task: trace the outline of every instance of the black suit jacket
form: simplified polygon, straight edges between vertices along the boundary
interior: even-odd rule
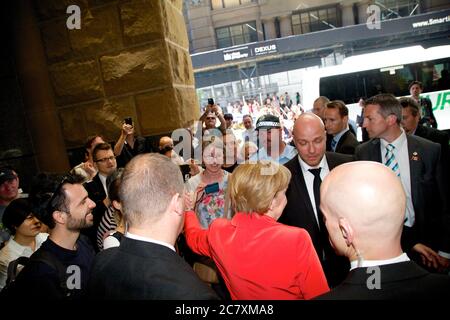
[[[439,299],[448,299],[450,296],[450,276],[444,275],[432,274],[423,269],[413,262],[409,261],[379,266],[380,284],[379,289],[373,286],[369,289],[368,284],[372,285],[375,284],[376,272],[374,269],[360,268],[353,269],[343,283],[327,293],[316,298],[318,300],[384,300]]]
[[[93,299],[108,299],[155,300],[217,300],[215,293],[204,283],[200,280],[189,265],[175,252],[165,246],[128,238],[124,238],[119,247],[108,249],[96,254],[88,286],[88,298]]]
[[[405,233],[402,234],[402,244],[405,251],[409,250],[417,243],[423,243],[435,249],[450,253],[450,216],[448,208],[448,196],[449,196],[447,183],[444,178],[440,158],[440,145],[416,136],[407,135],[407,140],[410,168],[411,192],[411,196],[415,213],[415,220],[414,231],[407,240],[404,236]],[[380,162],[382,161],[379,139],[372,139],[357,147],[355,154],[356,160],[366,160]]]
[[[336,146],[335,152],[340,153],[353,155],[357,146],[359,145],[359,143],[356,138],[354,134],[349,130],[348,129],[341,137],[338,142]],[[327,135],[327,151],[332,151],[331,144],[331,142],[333,138],[333,136],[329,135]]]
[[[102,184],[98,173],[91,181],[84,184],[84,186],[88,193],[90,199],[95,202],[96,206],[93,210],[93,226],[87,229],[82,229],[82,233],[86,235],[91,240],[92,244],[97,252],[99,251],[97,244],[97,230],[101,220],[106,210],[106,206],[105,206],[103,201],[107,196],[104,189]]]
[[[329,283],[332,286],[337,284],[344,279],[348,271],[348,262],[346,258],[341,257],[337,257],[329,242],[320,239],[328,239],[328,234],[327,230],[320,230],[318,225],[310,199],[301,167],[297,156],[284,165],[291,171],[292,177],[286,193],[287,199],[287,204],[281,216],[278,221],[281,223],[306,229],[310,234],[313,244],[320,259]],[[339,165],[353,160],[353,156],[330,152],[326,152],[325,156],[330,170]],[[335,268],[324,264],[322,251],[325,251],[326,256],[332,260],[335,260],[337,265]],[[334,261],[331,263],[334,267]],[[326,232],[323,234],[320,232]]]
[[[441,161],[443,165],[443,169],[445,172],[448,181],[450,181],[450,154],[449,137],[447,133],[433,128],[427,127],[420,125],[419,124],[415,131],[414,135],[418,136],[441,145]]]

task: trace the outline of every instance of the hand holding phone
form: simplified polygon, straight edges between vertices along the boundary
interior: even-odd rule
[[[129,125],[133,125],[132,118],[130,117],[128,117],[124,119],[124,123]]]
[[[205,193],[208,194],[215,193],[219,191],[219,183],[217,182],[210,184],[206,186],[205,187]]]

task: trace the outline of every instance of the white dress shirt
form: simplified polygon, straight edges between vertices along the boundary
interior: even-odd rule
[[[102,175],[102,174],[99,173],[99,177],[105,191],[106,196],[108,197],[108,189],[106,183],[107,177]]]
[[[356,268],[361,267],[369,267],[380,266],[390,264],[403,262],[410,261],[410,260],[406,253],[402,253],[400,256],[393,258],[385,260],[359,260],[361,261],[355,260],[350,262],[351,264],[350,271]]]
[[[125,235],[125,237],[136,240],[141,241],[152,243],[164,246],[176,252],[174,246],[168,243],[160,241],[147,237],[145,237],[137,235],[127,232]]]
[[[399,166],[401,183],[402,183],[406,196],[406,211],[405,216],[406,220],[404,224],[409,227],[413,227],[415,220],[415,214],[413,205],[412,201],[411,190],[411,182],[410,169],[409,154],[406,135],[403,129],[401,129],[401,135],[395,140],[391,143],[395,148],[393,151],[396,160]],[[380,144],[382,161],[383,165],[385,162],[386,146],[390,143],[383,139],[380,139]]]
[[[318,166],[312,167],[307,164],[302,160],[300,156],[298,156],[299,161],[303,174],[307,189],[308,193],[318,226],[320,227],[318,218],[316,205],[313,188],[314,176],[308,169],[314,169],[321,168],[320,175],[322,182],[330,171],[325,157],[324,155],[322,159]]]

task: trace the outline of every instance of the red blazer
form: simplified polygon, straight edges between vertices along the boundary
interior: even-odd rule
[[[208,230],[202,229],[194,212],[187,212],[185,222],[185,234],[188,245],[194,252],[212,258],[216,264],[224,280],[232,298],[241,300],[310,299],[329,291],[325,276],[308,232],[303,229],[281,224],[272,218],[266,215],[238,213],[230,220],[221,218],[214,220]]]

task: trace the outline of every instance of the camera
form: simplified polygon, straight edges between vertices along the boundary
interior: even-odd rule
[[[214,105],[214,99],[212,98],[208,98],[208,104],[210,105]]]
[[[132,118],[130,117],[128,117],[124,119],[124,123],[128,125],[133,125]]]
[[[205,187],[205,193],[208,194],[214,193],[219,191],[219,183],[218,182],[210,184]]]

